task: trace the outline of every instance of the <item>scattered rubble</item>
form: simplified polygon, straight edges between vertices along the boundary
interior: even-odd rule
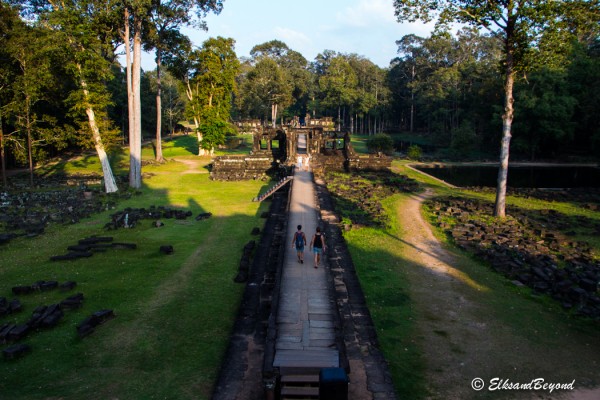
[[[435,216],[437,225],[452,237],[457,246],[489,262],[493,269],[501,273],[516,284],[529,286],[536,293],[547,294],[559,302],[565,309],[574,310],[577,314],[600,319],[600,260],[595,258],[588,243],[572,239],[578,231],[591,235],[600,235],[600,224],[594,220],[583,216],[569,217],[554,210],[525,210],[514,207],[507,208],[508,217],[502,220],[489,218],[493,211],[493,204],[475,200],[453,197],[449,197],[429,201],[427,205]]]

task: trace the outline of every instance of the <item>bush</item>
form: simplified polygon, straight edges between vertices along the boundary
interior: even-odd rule
[[[378,153],[380,152],[389,155],[393,154],[394,148],[394,143],[392,139],[389,135],[382,133],[375,135],[367,140],[367,148],[370,153]]]
[[[422,149],[417,145],[412,145],[408,148],[407,153],[407,158],[413,160],[418,160],[421,158],[422,154]]]

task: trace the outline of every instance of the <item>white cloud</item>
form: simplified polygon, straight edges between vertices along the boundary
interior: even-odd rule
[[[394,8],[391,0],[361,0],[354,6],[346,7],[345,9],[337,13],[336,16],[337,21],[343,24],[355,27],[365,28],[370,26],[374,23],[380,22],[391,23],[395,23]]]
[[[291,48],[298,47],[303,47],[311,42],[310,38],[305,34],[301,32],[292,29],[279,27],[274,27],[274,34]]]

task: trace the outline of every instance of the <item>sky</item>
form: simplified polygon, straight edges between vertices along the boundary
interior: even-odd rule
[[[317,55],[327,49],[342,53],[355,53],[365,57],[381,67],[388,67],[391,60],[397,56],[397,48],[395,41],[410,33],[428,37],[433,28],[432,24],[426,25],[419,23],[397,23],[394,14],[393,0],[224,0],[222,12],[218,15],[211,14],[205,19],[209,31],[182,29],[197,47],[210,37],[220,36],[233,38],[236,42],[235,49],[238,57],[248,57],[253,46],[276,39],[282,41],[291,49],[299,52],[309,61],[313,61]],[[154,70],[153,57],[147,55],[143,61],[143,69]]]

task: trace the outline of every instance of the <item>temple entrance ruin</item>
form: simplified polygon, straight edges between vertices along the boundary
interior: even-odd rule
[[[307,154],[307,135],[305,134],[300,134],[298,135],[297,148],[297,153],[302,155]]]
[[[352,147],[349,131],[334,131],[334,124],[331,118],[318,119],[311,119],[307,117],[303,125],[294,120],[288,125],[275,128],[244,122],[238,124],[243,131],[253,135],[253,148],[249,155],[240,155],[220,156],[215,158],[212,165],[211,178],[217,180],[267,179],[267,177],[281,178],[289,173],[291,168],[296,162],[298,155],[309,155],[311,168],[316,173],[321,173],[326,170],[331,171],[349,171],[355,169],[382,169],[389,168],[391,164],[391,158],[383,155],[358,156]]]

